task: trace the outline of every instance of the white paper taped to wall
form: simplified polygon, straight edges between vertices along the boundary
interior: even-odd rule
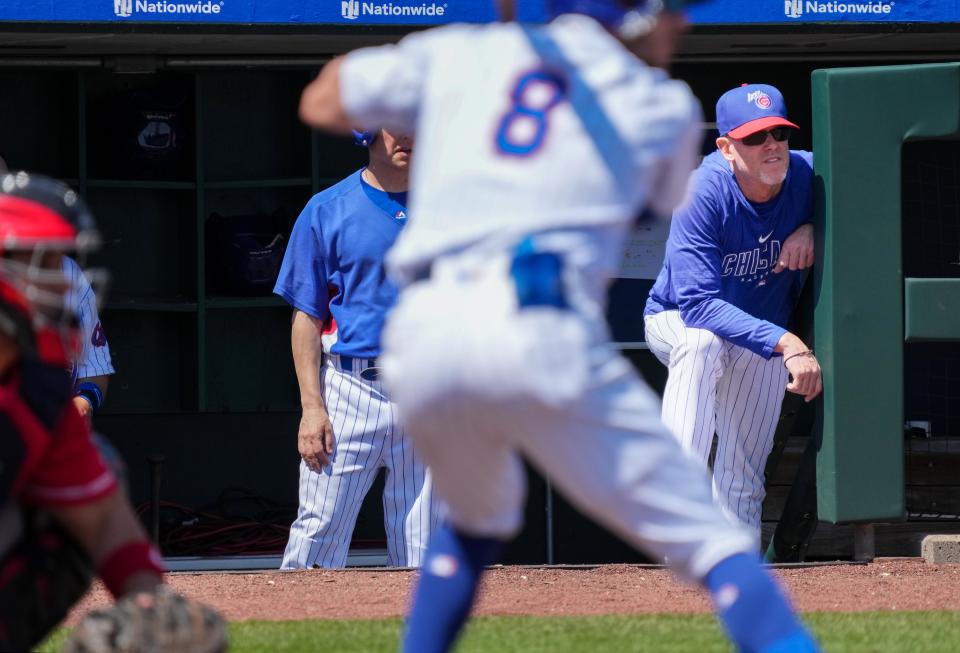
[[[655,279],[658,275],[664,259],[666,242],[669,231],[670,224],[669,220],[650,220],[636,227],[625,241],[625,249],[618,277],[632,279]]]
[[[618,278],[635,279],[656,279],[662,266],[665,254],[665,245],[669,233],[670,219],[648,220],[636,226],[625,242],[625,249]],[[716,148],[716,140],[719,135],[715,122],[705,122],[701,125],[703,132],[703,140],[697,166],[702,161],[703,157],[713,152]]]

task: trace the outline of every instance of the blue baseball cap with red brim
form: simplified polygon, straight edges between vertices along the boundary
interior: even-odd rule
[[[799,129],[798,125],[788,120],[785,101],[779,90],[768,84],[744,84],[723,94],[718,101],[716,106],[717,128],[720,135],[738,139],[759,131],[771,129],[778,126],[784,126]]]

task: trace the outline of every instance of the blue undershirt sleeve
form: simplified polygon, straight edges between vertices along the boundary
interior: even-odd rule
[[[704,329],[766,358],[771,357],[778,341],[786,331],[781,327],[753,316],[721,298],[721,213],[713,197],[701,189],[688,204],[677,211],[672,222],[667,254],[672,264],[672,284],[681,317],[687,327]]]

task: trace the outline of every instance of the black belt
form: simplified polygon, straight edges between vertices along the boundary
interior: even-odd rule
[[[378,358],[362,358],[343,355],[338,355],[341,369],[353,372],[355,360],[361,362],[361,369],[358,375],[365,380],[376,380],[379,376],[379,371]]]

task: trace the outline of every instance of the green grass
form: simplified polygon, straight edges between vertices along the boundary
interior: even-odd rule
[[[567,617],[485,617],[472,620],[457,653],[573,653],[588,652],[727,653],[731,651],[715,620],[710,615],[645,615],[639,616]],[[884,612],[880,613],[813,613],[804,616],[828,653],[952,653],[960,651],[960,612]],[[231,651],[238,653],[324,651],[343,653],[367,653],[396,651],[401,626],[399,619],[350,621],[237,622],[230,625]],[[67,633],[60,629],[40,650],[57,651]]]

